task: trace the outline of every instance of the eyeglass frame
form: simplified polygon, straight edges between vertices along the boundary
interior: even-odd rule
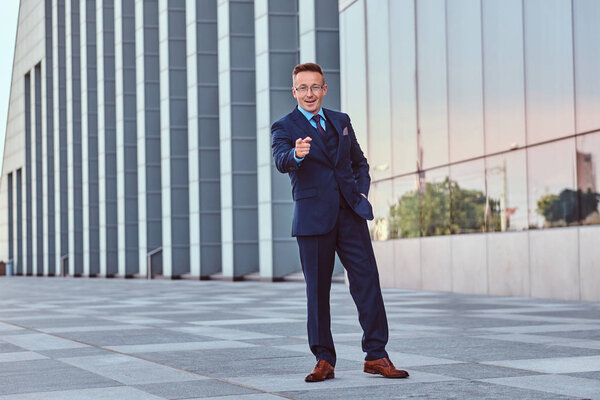
[[[309,94],[308,93],[309,88],[313,94],[319,93],[324,90],[327,85],[326,83],[322,85],[303,86],[297,87],[292,87],[295,91],[303,95]]]

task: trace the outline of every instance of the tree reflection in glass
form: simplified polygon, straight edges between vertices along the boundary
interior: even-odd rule
[[[390,206],[389,215],[390,232],[392,237],[406,238],[424,236],[446,235],[450,233],[450,182],[446,168],[424,172],[423,170],[419,175],[412,176],[415,181],[414,189],[406,192],[398,198],[397,202]]]
[[[579,208],[574,180],[575,172],[575,139],[567,139],[532,147],[527,150],[529,182],[529,229],[558,227],[578,224],[578,218]]]

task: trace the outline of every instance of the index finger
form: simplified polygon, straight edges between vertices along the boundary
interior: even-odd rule
[[[306,143],[307,143],[313,140],[312,139],[310,136],[308,136],[302,140]]]

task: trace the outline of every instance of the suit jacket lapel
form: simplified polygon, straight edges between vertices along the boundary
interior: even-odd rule
[[[327,153],[326,147],[321,136],[317,131],[310,123],[302,113],[295,107],[292,114],[294,121],[300,130],[305,133],[312,138],[311,151],[313,147],[320,151],[325,158],[326,159],[333,163],[333,162]]]

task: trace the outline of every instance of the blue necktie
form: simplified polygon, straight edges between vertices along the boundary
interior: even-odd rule
[[[320,115],[317,114],[312,117],[315,120],[317,129],[322,135],[326,135],[326,131],[323,128],[320,123]]]

